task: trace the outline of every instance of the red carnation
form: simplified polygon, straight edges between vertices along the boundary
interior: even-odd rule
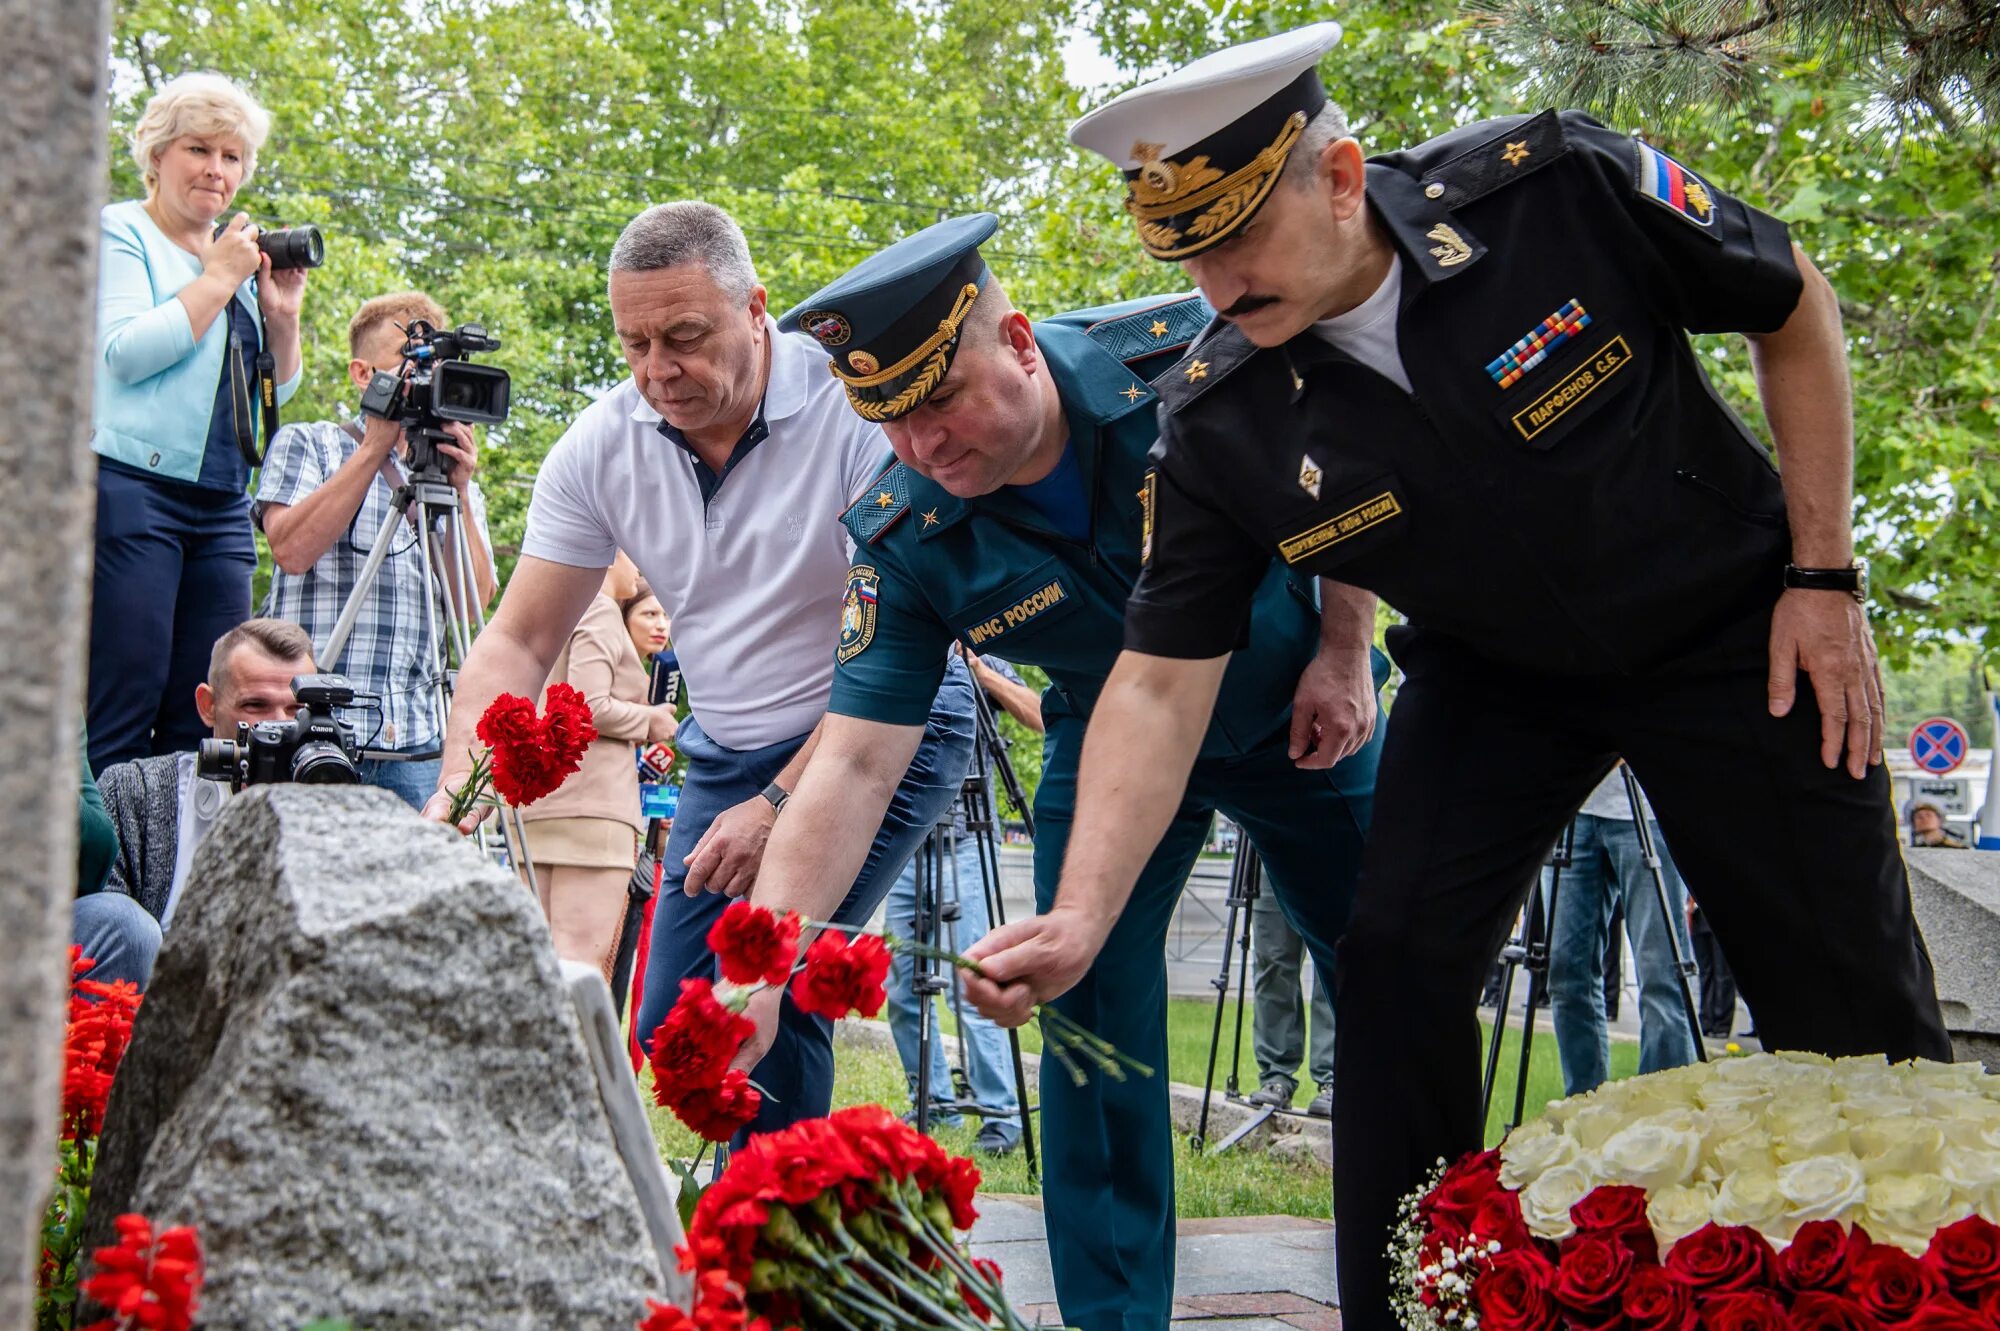
[[[1703,1331],[1791,1331],[1792,1323],[1783,1304],[1768,1289],[1739,1289],[1727,1292],[1707,1295],[1700,1300],[1699,1315]]]
[[[1615,1238],[1642,1263],[1656,1263],[1658,1259],[1657,1241],[1646,1214],[1647,1196],[1643,1188],[1626,1185],[1604,1185],[1594,1189],[1571,1208],[1571,1218],[1579,1233],[1602,1235]]]
[[[880,937],[861,933],[851,940],[831,929],[818,936],[807,951],[805,968],[792,985],[793,1002],[802,1011],[837,1021],[855,1010],[865,1017],[875,1017],[885,1001],[884,986],[892,958]]]
[[[1848,1282],[1848,1292],[1869,1312],[1885,1323],[1900,1322],[1913,1315],[1921,1305],[1945,1289],[1942,1279],[1918,1260],[1892,1245],[1873,1244],[1854,1261]]]
[[[476,727],[476,736],[485,745],[494,748],[532,743],[538,730],[534,705],[530,699],[516,695],[503,693],[495,698],[482,715]]]
[[[696,978],[682,980],[680,997],[654,1034],[650,1058],[654,1074],[654,1095],[659,1104],[670,1107],[694,1091],[717,1086],[744,1041],[755,1032],[755,1023],[746,1016],[729,1010],[715,999],[709,980]]]
[[[940,1186],[954,1227],[959,1230],[970,1230],[976,1221],[978,1214],[974,1201],[982,1175],[977,1167],[968,1157],[951,1157]]]
[[[566,765],[568,771],[574,771],[590,745],[599,737],[591,708],[581,692],[566,682],[558,682],[548,686],[542,728],[544,742],[558,765]]]
[[[1537,1248],[1524,1248],[1500,1253],[1489,1262],[1472,1286],[1473,1299],[1483,1331],[1542,1331],[1555,1325],[1558,1313],[1552,1291],[1556,1270]]]
[[[1811,1289],[1799,1293],[1793,1299],[1789,1314],[1795,1331],[1882,1331],[1882,1323],[1857,1302],[1843,1294],[1821,1289]]]
[[[761,1104],[761,1093],[749,1084],[747,1075],[740,1069],[732,1069],[724,1075],[717,1086],[696,1088],[681,1097],[672,1107],[677,1116],[693,1131],[707,1141],[726,1142],[756,1116]]]
[[[695,1331],[696,1324],[693,1319],[674,1305],[661,1303],[648,1299],[648,1316],[636,1325],[638,1331]]]
[[[1850,1232],[1837,1221],[1821,1220],[1801,1225],[1787,1248],[1777,1257],[1777,1272],[1781,1285],[1793,1291],[1818,1290],[1838,1291],[1844,1288],[1855,1261],[1871,1244],[1864,1230],[1857,1227]]]
[[[2000,1281],[2000,1226],[1976,1214],[1942,1228],[1934,1234],[1923,1261],[1940,1276],[1953,1292],[1962,1296],[1971,1295]]]
[[[1436,1186],[1419,1204],[1419,1218],[1427,1228],[1433,1227],[1441,1220],[1450,1220],[1462,1231],[1468,1230],[1479,1207],[1489,1193],[1501,1187],[1498,1177],[1501,1164],[1499,1150],[1489,1150],[1463,1157],[1447,1168]]]
[[[1601,1235],[1577,1235],[1564,1243],[1552,1291],[1572,1327],[1586,1328],[1605,1327],[1623,1318],[1622,1296],[1634,1266],[1633,1254],[1614,1238]]]
[[[1722,1226],[1711,1222],[1676,1242],[1663,1265],[1670,1274],[1700,1294],[1717,1294],[1769,1285],[1776,1257],[1767,1241],[1756,1230],[1743,1226]]]
[[[797,916],[789,913],[781,919],[768,909],[741,899],[731,902],[707,934],[707,944],[717,955],[723,978],[731,983],[749,985],[761,981],[772,986],[782,986],[788,979],[797,956],[800,925]]]
[[[85,1327],[81,1331],[118,1331],[130,1327],[142,1327],[150,1331],[190,1331],[202,1278],[202,1260],[196,1232],[188,1227],[170,1228],[156,1235],[150,1222],[140,1214],[124,1214],[114,1220],[120,1238],[116,1246],[99,1248],[94,1255],[98,1272],[80,1282],[81,1294],[109,1310],[112,1316]]]
[[[500,694],[488,706],[476,726],[476,734],[488,751],[476,759],[471,771],[452,797],[451,820],[462,821],[490,788],[505,801],[518,807],[535,802],[555,790],[568,776],[579,769],[586,749],[598,736],[588,704],[574,687],[560,682],[548,687],[546,712],[538,720],[531,700],[512,694]]]
[[[972,1265],[993,1289],[999,1289],[1002,1281],[1001,1269],[996,1262],[985,1258],[972,1258]],[[974,1315],[982,1320],[989,1319],[994,1311],[969,1287],[961,1281],[960,1294]]]
[[[1628,1331],[1692,1331],[1696,1324],[1697,1316],[1692,1294],[1688,1288],[1668,1275],[1662,1267],[1643,1265],[1634,1270],[1622,1293],[1621,1303]]]

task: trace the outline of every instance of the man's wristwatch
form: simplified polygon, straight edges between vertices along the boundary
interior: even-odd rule
[[[1866,603],[1868,583],[1866,559],[1856,558],[1849,567],[1828,569],[1820,568],[1806,568],[1791,564],[1785,566],[1783,582],[1786,588],[1848,592],[1857,602]]]
[[[773,808],[774,814],[781,811],[790,794],[774,781],[761,790],[761,795]]]

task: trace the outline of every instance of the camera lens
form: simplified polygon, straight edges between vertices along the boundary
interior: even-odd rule
[[[301,743],[292,760],[292,778],[294,782],[310,784],[353,784],[359,781],[358,770],[338,743],[315,740]]]
[[[322,265],[324,258],[324,243],[319,229],[309,224],[289,228],[261,232],[258,241],[259,247],[270,256],[273,269],[314,268]]]
[[[234,782],[239,778],[244,748],[236,740],[205,738],[199,741],[197,756],[197,774],[199,778],[217,781]]]

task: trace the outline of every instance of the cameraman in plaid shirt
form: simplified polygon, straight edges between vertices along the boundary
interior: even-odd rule
[[[362,781],[393,791],[418,809],[438,786],[443,725],[437,707],[426,622],[434,594],[424,587],[419,535],[414,518],[397,519],[392,503],[408,450],[399,422],[369,416],[352,421],[325,421],[281,427],[266,457],[254,511],[277,565],[264,614],[302,625],[322,653],[384,523],[402,521],[407,533],[392,542],[340,658],[325,667],[351,678],[360,692],[381,696],[382,725],[367,747],[390,756],[362,762]],[[402,366],[403,327],[416,318],[447,328],[442,308],[421,292],[381,295],[364,303],[349,324],[349,377],[360,391],[377,371],[395,373]],[[483,499],[475,482],[477,444],[471,427],[454,421],[446,426],[456,442],[439,445],[468,527],[480,605],[485,606],[497,591]],[[445,577],[455,608],[465,594],[446,570]]]

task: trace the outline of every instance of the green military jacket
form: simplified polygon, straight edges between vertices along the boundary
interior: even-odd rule
[[[1061,396],[1089,503],[1090,532],[1083,542],[1065,538],[1010,488],[962,501],[898,461],[887,468],[843,517],[856,542],[830,708],[833,713],[909,726],[924,723],[952,642],[1046,670],[1053,686],[1044,699],[1044,718],[1087,717],[1121,648],[1125,602],[1137,578],[1149,536],[1147,454],[1157,438],[1156,399],[1144,376],[1149,363],[1164,366],[1203,325],[1211,312],[1197,297],[1132,302],[1071,313],[1035,324],[1036,340]],[[1254,749],[1285,727],[1298,677],[1317,649],[1319,618],[1314,587],[1274,561],[1256,589],[1246,631],[1232,656],[1201,756],[1224,757]],[[1376,654],[1378,687],[1387,663]]]

